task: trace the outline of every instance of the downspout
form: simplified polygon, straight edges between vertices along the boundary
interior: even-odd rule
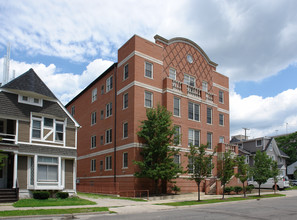
[[[117,131],[117,64],[115,64],[114,75],[115,89],[114,96],[115,94],[114,103],[114,107],[115,111],[114,116],[115,114],[114,119],[114,182],[116,182],[117,181],[116,176],[116,145],[117,135],[116,137]]]

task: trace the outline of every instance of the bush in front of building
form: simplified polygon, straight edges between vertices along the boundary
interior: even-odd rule
[[[238,194],[244,189],[240,186],[235,186],[234,189],[234,193],[235,191],[237,195]]]
[[[56,198],[65,199],[69,197],[69,193],[67,192],[57,192],[56,194]]]
[[[234,187],[230,186],[231,187],[225,187],[224,192],[228,194],[229,196],[231,192],[234,191]]]
[[[249,185],[247,186],[246,187],[246,192],[251,193],[254,188],[254,186],[253,185]]]
[[[50,194],[48,191],[34,191],[33,194],[33,198],[36,199],[45,200],[49,198]]]

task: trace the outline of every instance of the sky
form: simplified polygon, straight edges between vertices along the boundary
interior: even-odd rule
[[[132,0],[66,0],[37,1],[33,0],[0,0],[0,83],[3,79],[3,60],[7,50],[7,44],[10,43],[10,77],[14,71],[16,77],[32,67],[64,105],[69,101],[117,60],[117,49],[121,46],[135,34],[153,41],[156,34],[169,39],[176,37],[184,37],[196,42],[206,53],[210,59],[218,64],[217,71],[229,77],[230,89],[230,135],[244,134],[243,128],[248,128],[247,135],[251,138],[278,135],[297,131],[297,1],[293,0],[173,0],[144,0],[140,1]]]

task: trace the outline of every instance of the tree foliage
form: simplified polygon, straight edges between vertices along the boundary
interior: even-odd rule
[[[162,182],[171,180],[177,178],[179,173],[182,173],[182,167],[174,162],[173,157],[179,153],[179,150],[170,147],[174,142],[174,135],[176,134],[176,130],[172,123],[171,117],[171,113],[163,106],[158,105],[156,109],[152,108],[147,110],[146,114],[147,120],[142,121],[140,127],[141,130],[137,133],[139,137],[143,139],[144,145],[141,152],[142,160],[133,162],[139,167],[139,171],[135,173],[135,176],[141,178],[148,178],[153,180],[155,185],[155,193],[159,193],[158,186],[159,188],[159,181],[162,180]]]
[[[289,157],[289,158],[287,161],[288,165],[289,165],[297,161],[297,132],[295,132],[284,136],[282,136],[275,138],[276,141],[279,148],[286,153]]]
[[[200,201],[200,185],[203,180],[207,177],[211,176],[211,172],[214,166],[212,163],[212,159],[215,152],[211,154],[207,155],[206,149],[208,145],[193,146],[195,145],[190,144],[190,151],[187,155],[189,162],[187,169],[188,172],[191,177],[191,179],[195,181],[197,185],[198,189],[198,201]]]
[[[249,176],[249,172],[250,168],[248,164],[245,163],[245,156],[237,156],[236,160],[236,164],[238,168],[238,172],[235,175],[241,182],[243,185],[242,190],[243,188],[244,196],[245,198],[246,196],[246,190],[245,183],[247,180]]]
[[[266,152],[257,151],[256,153],[254,165],[252,169],[252,172],[254,180],[255,181],[258,183],[259,187],[259,197],[260,195],[260,188],[263,183],[267,182],[267,181],[271,176],[271,168],[272,160],[266,153]]]
[[[226,151],[228,152],[224,152],[218,162],[218,176],[221,182],[221,184],[223,187],[223,194],[222,199],[224,199],[224,193],[226,184],[231,180],[231,178],[234,174],[234,167],[236,164],[231,152],[232,151]]]

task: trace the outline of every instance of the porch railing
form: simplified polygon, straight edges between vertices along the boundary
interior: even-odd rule
[[[16,135],[14,134],[12,134],[0,133],[0,143],[13,143],[11,144],[15,143],[16,139]]]
[[[201,98],[201,90],[198,88],[188,85],[187,86],[187,94],[197,97]]]

